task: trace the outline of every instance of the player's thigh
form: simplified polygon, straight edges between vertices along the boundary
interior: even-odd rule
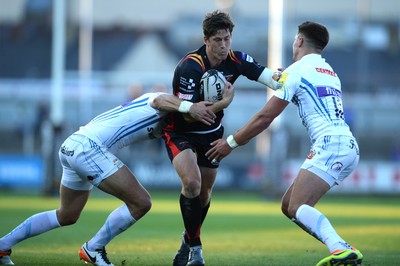
[[[88,199],[91,190],[75,190],[67,187],[61,184],[60,189],[60,207],[57,213],[57,217],[61,225],[65,225],[74,223],[78,220],[81,213]]]
[[[195,153],[190,149],[185,149],[175,156],[172,162],[177,172],[181,179],[183,184],[194,182],[198,182],[200,184],[201,175],[200,170],[197,164],[197,157]]]
[[[314,206],[320,199],[330,188],[328,184],[317,175],[305,169],[300,169],[298,175],[291,186],[287,194],[289,195],[289,213],[293,214],[293,211],[297,210],[300,205],[306,204],[312,206]]]
[[[142,186],[135,176],[129,169],[126,164],[114,173],[103,180],[99,185],[99,189],[120,199],[127,204],[140,205],[144,202],[150,201],[150,196],[146,189]]]

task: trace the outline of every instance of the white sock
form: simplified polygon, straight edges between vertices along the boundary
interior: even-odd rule
[[[56,214],[56,210],[51,210],[53,211],[48,211],[36,214],[30,217],[23,222],[14,229],[11,232],[0,239],[0,250],[8,250],[18,243],[26,239],[43,233],[51,230],[55,228],[60,227]]]
[[[296,213],[296,219],[302,224],[306,227],[310,234],[312,234],[325,244],[331,252],[338,250],[347,249],[351,248],[337,233],[327,218],[320,212],[316,209],[308,205],[302,204],[298,209]]]
[[[116,236],[128,229],[132,225],[137,221],[134,218],[130,213],[127,206],[123,205],[112,212],[108,217],[105,223],[91,240],[88,241],[88,249],[94,251],[92,250],[100,249],[104,247]]]

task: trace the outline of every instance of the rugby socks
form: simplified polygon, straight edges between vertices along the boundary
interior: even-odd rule
[[[202,216],[201,225],[202,225],[207,215],[210,205],[210,200],[206,206],[202,208]],[[185,243],[189,243],[189,239],[186,231],[185,230],[184,239],[185,239]]]
[[[26,239],[46,232],[56,228],[60,227],[56,214],[56,210],[48,211],[36,214],[28,218],[9,233],[0,239],[0,250],[8,250],[18,243]]]
[[[194,198],[187,198],[181,194],[180,198],[180,202],[181,212],[185,227],[186,231],[186,235],[188,238],[190,247],[195,246],[201,245],[200,235],[200,231],[202,216],[202,209],[200,199],[200,197],[198,196]]]
[[[302,204],[298,209],[296,213],[296,220],[292,220],[310,234],[315,237],[326,245],[331,252],[338,250],[348,249],[352,247],[349,245],[338,235],[329,221],[323,214],[316,209],[308,205]]]
[[[100,249],[106,246],[113,238],[126,230],[137,221],[132,216],[126,204],[112,211],[108,217],[105,223],[96,234],[94,237],[87,242],[87,246],[89,250],[93,251],[97,249]]]

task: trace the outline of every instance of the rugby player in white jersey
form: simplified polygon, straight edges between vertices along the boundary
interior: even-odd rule
[[[78,219],[88,199],[91,189],[95,186],[101,190],[121,200],[124,204],[110,214],[104,224],[92,239],[83,244],[79,252],[79,257],[86,262],[100,266],[108,266],[113,265],[108,258],[104,247],[116,236],[126,230],[147,213],[151,207],[151,200],[150,195],[124,163],[115,156],[116,151],[128,145],[161,136],[161,120],[169,112],[180,112],[190,116],[189,120],[199,121],[209,125],[213,123],[216,117],[215,112],[219,112],[230,104],[233,98],[234,92],[232,85],[227,83],[222,101],[213,104],[208,102],[191,103],[165,93],[147,93],[132,101],[121,105],[99,115],[66,139],[59,151],[59,156],[63,171],[60,188],[60,208],[56,210],[45,211],[31,216],[5,236],[0,239],[0,265],[14,265],[10,258],[12,246],[26,239],[41,234],[58,227],[74,224]]]
[[[357,142],[345,121],[342,102],[341,82],[332,68],[321,55],[329,40],[329,34],[327,28],[321,24],[307,21],[299,25],[293,45],[293,58],[295,62],[284,70],[280,78],[277,90],[261,110],[257,113],[240,129],[225,140],[221,139],[212,143],[213,147],[206,154],[209,160],[221,160],[239,145],[243,145],[267,128],[271,123],[286,107],[291,100],[297,106],[302,123],[307,129],[312,145],[310,153],[306,158],[297,176],[282,198],[282,210],[285,215],[307,232],[325,244],[328,248],[331,254],[316,264],[320,266],[341,265],[358,265],[362,263],[363,255],[339,236],[327,218],[314,207],[324,194],[330,190],[333,186],[338,185],[356,168],[359,160],[359,150]]]

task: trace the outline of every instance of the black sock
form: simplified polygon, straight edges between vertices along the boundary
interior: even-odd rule
[[[185,227],[186,231],[186,235],[188,238],[190,246],[194,246],[201,245],[200,236],[200,231],[202,215],[201,214],[202,210],[201,209],[201,204],[199,196],[192,198],[187,198],[181,194],[180,198],[180,202],[181,212]]]
[[[210,207],[210,200],[206,206],[202,208],[202,214],[201,225],[202,225],[207,215],[209,207]],[[185,243],[189,243],[189,240],[188,235],[186,231],[185,229],[185,232],[184,237]]]

